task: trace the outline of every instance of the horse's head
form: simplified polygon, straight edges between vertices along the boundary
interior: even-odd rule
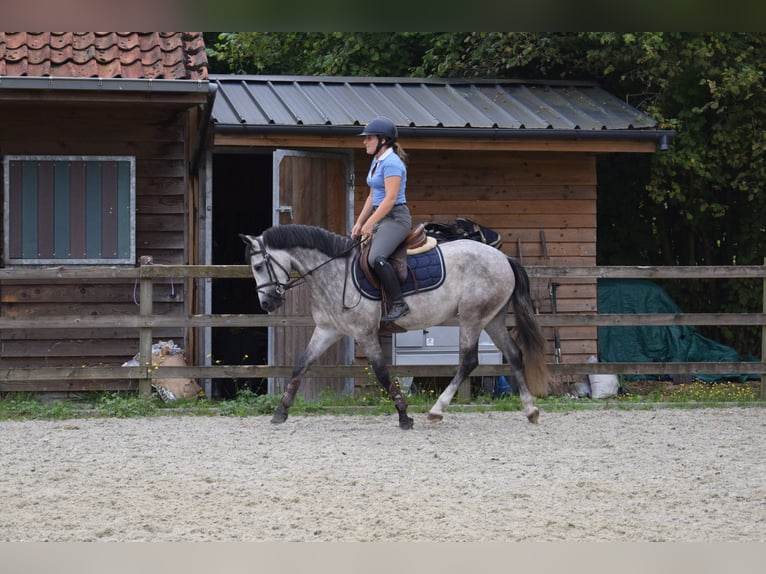
[[[284,294],[290,279],[289,270],[275,256],[267,251],[261,237],[239,234],[246,246],[245,259],[249,264],[254,277],[261,307],[268,313],[276,311],[285,302]]]

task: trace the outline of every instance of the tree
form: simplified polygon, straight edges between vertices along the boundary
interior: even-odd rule
[[[432,33],[382,33],[378,32],[360,33],[342,32],[320,33],[294,32],[287,33],[265,32],[220,33],[216,43],[208,52],[212,60],[225,63],[229,73],[245,74],[368,76],[411,76],[413,70],[421,61]]]

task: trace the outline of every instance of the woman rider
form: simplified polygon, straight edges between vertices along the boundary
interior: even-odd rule
[[[351,232],[352,237],[371,238],[368,262],[381,282],[391,303],[388,314],[381,318],[382,322],[391,323],[405,315],[410,311],[402,296],[399,280],[387,259],[410,232],[412,224],[411,216],[406,201],[407,170],[405,164],[408,155],[397,142],[398,132],[394,123],[389,119],[381,117],[370,121],[360,135],[367,153],[373,157],[367,180],[370,192]]]

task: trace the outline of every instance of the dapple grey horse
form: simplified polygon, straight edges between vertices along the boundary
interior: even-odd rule
[[[534,314],[527,273],[520,263],[493,247],[469,239],[440,244],[445,270],[444,281],[437,289],[411,294],[406,298],[411,312],[395,323],[404,330],[413,330],[438,325],[450,319],[459,317],[459,363],[456,374],[429,411],[426,421],[439,422],[461,384],[478,365],[478,341],[483,329],[503,354],[517,383],[524,413],[530,422],[537,423],[540,414],[533,397],[547,397],[549,377],[544,355],[545,339]],[[311,291],[311,310],[315,328],[308,344],[294,367],[291,379],[272,418],[273,423],[285,423],[303,376],[314,362],[333,344],[346,335],[353,337],[369,361],[379,382],[395,403],[401,429],[412,429],[413,419],[407,415],[408,405],[397,384],[392,382],[379,339],[381,310],[380,302],[363,297],[350,280],[351,263],[357,242],[319,227],[291,224],[272,227],[259,236],[239,235],[246,245],[246,259],[252,270],[261,306],[267,312],[272,313],[284,303],[286,292],[300,282],[305,282]],[[514,341],[505,324],[508,304],[512,304],[516,323]]]

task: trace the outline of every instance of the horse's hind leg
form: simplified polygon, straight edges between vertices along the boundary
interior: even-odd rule
[[[311,338],[306,348],[302,354],[293,370],[291,379],[272,417],[271,422],[275,424],[280,424],[285,422],[288,417],[288,410],[293,404],[301,382],[301,378],[315,361],[333,344],[340,339],[342,335],[333,330],[321,328],[317,326],[312,334]]]
[[[527,386],[524,374],[521,350],[513,339],[505,326],[505,311],[496,317],[484,329],[501,352],[512,369],[519,390],[519,394],[525,414],[529,422],[537,424],[539,417],[539,410],[535,404],[534,397]]]
[[[409,430],[413,427],[414,423],[413,419],[407,415],[408,404],[397,384],[391,380],[389,369],[384,360],[383,353],[379,343],[368,342],[364,344],[360,342],[360,346],[370,362],[376,377],[382,387],[386,391],[396,407],[399,418],[399,427],[405,430]]]
[[[456,374],[439,397],[428,413],[427,418],[427,422],[440,422],[443,418],[443,413],[450,404],[460,385],[478,365],[478,341],[481,330],[475,333],[473,329],[469,331],[461,326],[460,341],[460,359]]]

